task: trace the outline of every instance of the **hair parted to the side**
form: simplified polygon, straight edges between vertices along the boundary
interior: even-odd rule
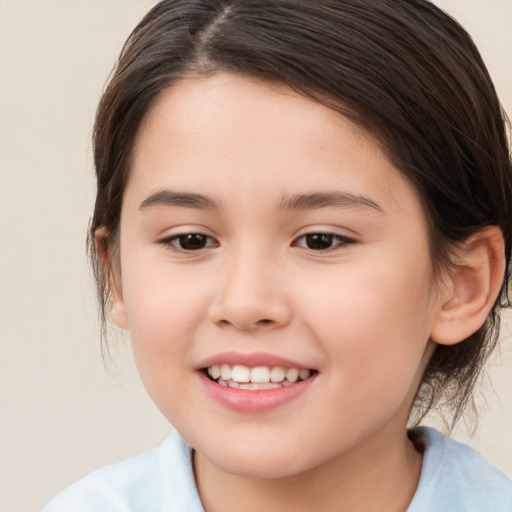
[[[412,182],[421,197],[428,220],[433,271],[449,268],[452,250],[483,226],[499,226],[505,239],[506,270],[501,292],[485,324],[469,338],[453,346],[438,346],[427,368],[414,406],[417,419],[442,400],[451,407],[454,423],[472,399],[473,388],[483,364],[496,343],[499,332],[499,310],[510,305],[510,284],[512,236],[512,174],[506,121],[490,77],[471,38],[457,22],[426,0],[163,0],[152,9],[130,35],[99,106],[94,133],[94,158],[97,176],[97,197],[89,234],[89,251],[97,283],[104,337],[108,318],[110,273],[115,262],[123,193],[130,174],[131,159],[140,123],[161,92],[183,78],[225,71],[286,84],[293,90],[333,108],[368,131],[379,141],[391,162]],[[110,265],[103,266],[95,242],[95,233],[102,228],[107,235],[101,241],[108,250]]]

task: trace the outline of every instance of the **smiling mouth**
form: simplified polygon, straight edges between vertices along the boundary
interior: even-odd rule
[[[222,364],[203,368],[202,371],[210,380],[215,382],[221,386],[237,389],[248,390],[260,390],[275,389],[292,385],[310,378],[317,373],[315,370],[300,368],[286,368],[279,366],[260,366],[250,367],[242,365],[236,365]]]

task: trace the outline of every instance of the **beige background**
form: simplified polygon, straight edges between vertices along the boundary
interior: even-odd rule
[[[84,239],[93,200],[90,136],[94,112],[103,84],[129,31],[154,2],[150,0],[0,0],[0,218],[0,512],[35,512],[60,489],[96,467],[133,455],[159,442],[170,428],[142,389],[125,342],[121,342],[114,354],[117,365],[108,373],[102,365],[93,288],[85,256]],[[486,60],[507,110],[512,113],[512,0],[438,0],[457,16],[474,36]],[[512,475],[512,337],[502,343],[502,354],[489,368],[493,384],[484,385],[488,407],[481,414],[480,429],[470,442],[494,463]],[[463,427],[456,434],[460,439],[469,438]],[[508,332],[512,322],[509,314]]]

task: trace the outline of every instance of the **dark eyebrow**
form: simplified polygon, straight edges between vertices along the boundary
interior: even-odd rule
[[[139,209],[143,210],[155,206],[174,206],[199,209],[220,209],[220,202],[219,202],[212,198],[201,194],[175,191],[167,189],[163,189],[155,192],[149,196],[140,204]]]
[[[280,208],[284,210],[305,210],[329,207],[354,208],[355,207],[368,207],[376,210],[380,212],[384,212],[383,208],[376,202],[366,197],[337,191],[329,191],[327,192],[322,192],[303,194],[298,194],[288,197],[282,197],[280,204]]]

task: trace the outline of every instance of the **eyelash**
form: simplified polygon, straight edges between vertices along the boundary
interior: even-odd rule
[[[296,245],[299,240],[303,239],[307,240],[309,236],[311,241],[312,237],[316,237],[320,236],[323,242],[326,238],[332,242],[338,242],[325,249],[313,249],[310,247],[303,247],[315,252],[324,253],[333,251],[341,247],[349,245],[355,243],[354,239],[346,236],[335,233],[318,231],[320,232],[313,232],[304,234],[297,238],[294,242]]]
[[[294,245],[300,247],[310,250],[316,253],[325,253],[333,251],[338,248],[352,244],[356,242],[353,238],[330,232],[319,231],[304,234],[294,240]],[[214,239],[202,233],[193,232],[174,235],[160,240],[159,243],[167,247],[172,251],[185,254],[189,254],[213,247],[218,246]],[[213,244],[206,241],[206,245],[202,247],[194,249],[186,249],[175,244],[175,242],[182,244],[187,237],[199,237],[214,242]],[[316,249],[302,245],[298,243],[301,239],[308,240],[309,236],[309,242],[313,242],[313,237],[321,236],[320,241],[334,244],[329,247]]]
[[[202,233],[194,232],[187,233],[183,233],[171,236],[163,239],[158,242],[167,247],[172,251],[180,253],[189,254],[194,252],[198,252],[209,247],[219,245],[215,243],[201,247],[197,249],[185,249],[174,244],[173,242],[178,241],[182,242],[188,237],[201,237],[205,239],[211,241],[215,241],[210,237]]]

